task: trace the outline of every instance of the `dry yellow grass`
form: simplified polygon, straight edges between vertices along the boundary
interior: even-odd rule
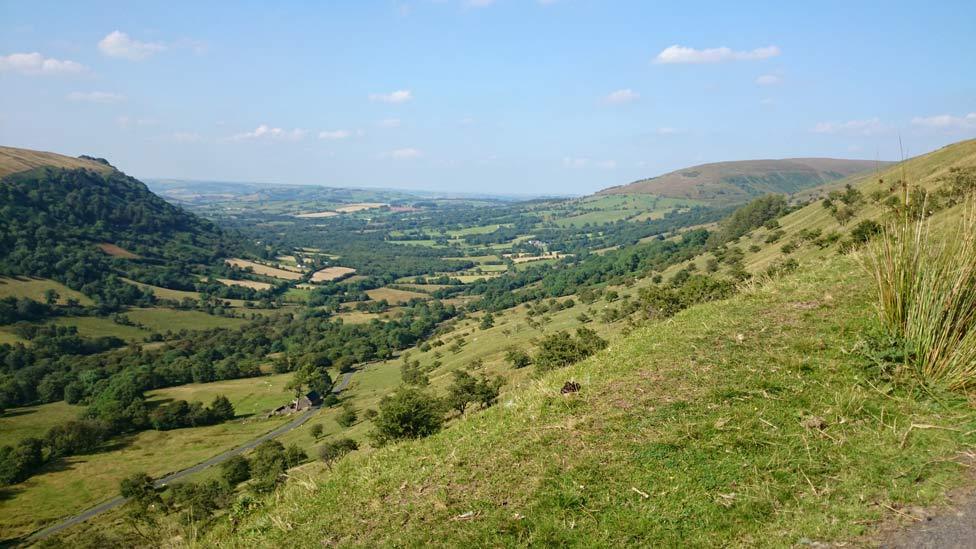
[[[383,287],[384,288],[373,289],[366,292],[370,299],[377,301],[385,300],[391,304],[401,304],[417,298],[424,299],[431,297],[422,293]]]
[[[140,256],[129,251],[114,244],[108,243],[101,243],[96,246],[107,254],[116,257],[127,259],[139,259]]]
[[[72,169],[85,168],[105,173],[113,171],[111,167],[97,162],[62,155],[54,153],[21,149],[17,148],[0,146],[0,177],[44,166]]]
[[[355,269],[347,267],[327,267],[329,268],[322,269],[314,273],[311,279],[312,282],[326,282],[336,280],[345,277],[357,271]]]
[[[302,278],[302,274],[294,271],[273,267],[252,261],[234,258],[225,260],[226,263],[243,269],[251,268],[254,273],[258,274],[286,280],[297,280]]]
[[[363,203],[358,203],[350,204],[336,208],[335,211],[343,213],[352,213],[365,210],[378,208],[388,205],[384,203]]]
[[[236,280],[219,278],[218,281],[224,285],[233,286],[239,286],[248,288],[252,288],[256,290],[264,290],[272,288],[272,284],[263,282],[247,280]]]

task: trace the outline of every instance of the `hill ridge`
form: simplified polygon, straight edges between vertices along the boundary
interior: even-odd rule
[[[883,161],[842,159],[823,157],[799,157],[797,158],[741,160],[706,163],[675,170],[664,174],[601,190],[597,195],[628,194],[653,194],[669,197],[701,200],[724,203],[743,202],[753,197],[769,193],[783,193],[790,194],[875,169],[883,169],[892,163]]]

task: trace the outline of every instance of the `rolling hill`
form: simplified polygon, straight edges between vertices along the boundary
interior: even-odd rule
[[[886,167],[890,162],[820,158],[797,158],[799,159],[737,161],[703,164],[600,191],[599,195],[626,194],[653,194],[666,197],[692,199],[724,204],[744,202],[757,196],[770,193],[783,193],[790,194],[815,187],[859,173]]]
[[[114,274],[149,282],[161,282],[166,278],[180,286],[180,279],[192,289],[191,264],[216,264],[220,258],[236,255],[242,246],[211,223],[169,203],[151,192],[143,183],[115,169],[106,161],[87,157],[73,158],[51,153],[4,147],[0,149],[0,230],[0,274],[8,276],[31,276],[54,279],[88,295],[110,302],[113,295],[129,295],[132,287],[113,280]]]

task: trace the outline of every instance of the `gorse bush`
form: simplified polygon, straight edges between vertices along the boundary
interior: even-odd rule
[[[873,276],[877,292],[879,316],[884,329],[905,344],[904,357],[912,357],[909,369],[925,382],[943,384],[956,390],[976,385],[976,273],[976,202],[971,197],[958,224],[935,231],[928,220],[906,214],[889,223],[880,236],[869,243],[866,255],[866,266]]]

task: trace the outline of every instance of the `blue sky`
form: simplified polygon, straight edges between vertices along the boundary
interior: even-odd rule
[[[104,157],[134,176],[511,193],[584,193],[708,161],[809,156],[897,159],[900,137],[909,156],[976,135],[976,5],[972,2],[909,3],[905,2],[705,2],[665,3],[601,0],[365,0],[341,2],[88,2],[0,1],[0,144]]]

